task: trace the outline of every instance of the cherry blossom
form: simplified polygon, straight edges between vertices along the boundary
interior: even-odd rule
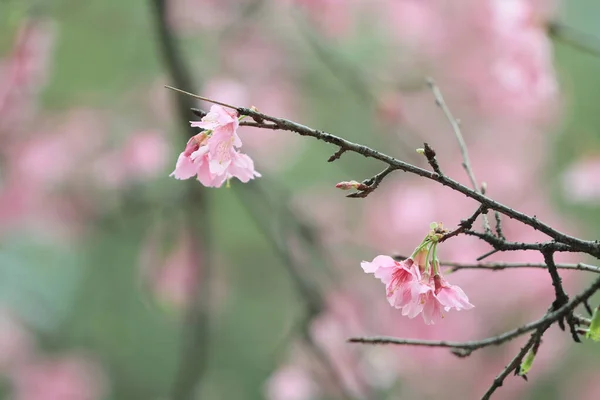
[[[442,276],[439,262],[436,256],[438,241],[445,232],[441,224],[432,223],[432,230],[410,257],[402,261],[397,261],[388,256],[382,255],[378,256],[371,262],[362,262],[361,266],[366,273],[372,273],[386,285],[386,295],[391,306],[402,310],[402,314],[412,319],[421,313],[425,323],[429,325],[444,317],[443,312],[453,308],[457,310],[467,310],[474,307],[469,301],[463,290],[458,286],[449,284]]]
[[[247,155],[236,150],[243,145],[237,133],[239,125],[237,114],[233,113],[218,105],[213,105],[209,113],[199,121],[192,121],[190,126],[204,129],[204,131],[196,135],[189,140],[183,152],[179,155],[175,169],[171,175],[177,179],[188,179],[194,176],[206,187],[220,187],[225,182],[234,177],[245,183],[254,178],[262,176],[255,170],[253,160]]]

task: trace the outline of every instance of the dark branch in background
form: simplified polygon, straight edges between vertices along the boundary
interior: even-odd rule
[[[594,36],[586,33],[580,32],[573,28],[562,24],[556,21],[548,24],[547,29],[549,35],[556,40],[581,51],[594,56],[600,56],[600,38]]]
[[[190,400],[195,398],[196,388],[204,375],[208,364],[209,342],[209,309],[211,269],[211,257],[209,208],[205,189],[198,185],[189,185],[182,208],[192,241],[192,257],[196,270],[191,301],[187,308],[184,322],[180,357],[172,389],[172,400]],[[192,77],[178,51],[176,40],[170,31],[167,19],[166,0],[151,0],[155,28],[160,49],[166,69],[174,85],[195,88]],[[189,110],[194,104],[191,98],[176,97],[176,109],[184,143],[196,133],[189,125]]]
[[[494,247],[493,251],[485,255],[486,256],[499,251],[515,251],[524,250],[541,251],[544,249],[551,249],[556,252],[584,252],[581,250],[566,244],[552,241],[533,243],[515,242],[511,242],[500,239],[493,235],[488,233],[483,233],[466,229],[462,234],[478,237]],[[477,259],[478,262],[483,256]]]
[[[286,241],[293,236],[303,242],[311,249],[319,249],[319,245],[313,240],[317,237],[302,235],[301,232],[311,228],[307,227],[300,229],[293,225],[302,223],[295,215],[286,202],[282,201],[280,205],[283,209],[284,215],[279,218],[273,218],[273,212],[275,208],[267,193],[263,192],[259,185],[254,182],[252,184],[235,186],[235,189],[240,191],[239,201],[246,209],[249,215],[268,240],[281,259],[300,297],[305,302],[306,312],[298,326],[304,342],[325,370],[343,398],[348,399],[354,398],[346,388],[342,378],[334,363],[323,349],[315,342],[310,333],[310,322],[324,310],[325,300],[316,281],[307,265],[302,265],[290,250]],[[324,255],[321,250],[319,256],[324,259]]]

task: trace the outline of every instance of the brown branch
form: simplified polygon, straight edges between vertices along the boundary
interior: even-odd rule
[[[547,269],[551,277],[553,286],[555,290],[555,300],[552,305],[553,310],[557,309],[568,302],[569,298],[564,289],[561,278],[554,260],[554,251],[545,249],[541,252],[548,267]],[[578,336],[576,324],[571,315],[567,313],[566,319],[570,329],[574,342],[581,342]],[[561,329],[565,329],[563,320],[561,318],[558,322]]]
[[[228,104],[211,100],[204,97],[185,92],[184,93],[198,98],[235,109],[242,115],[246,115],[256,119],[261,119],[268,122],[256,123],[255,127],[265,127],[269,129],[275,129],[275,125],[279,130],[291,131],[303,136],[309,136],[340,147],[368,158],[372,158],[381,161],[394,170],[399,170],[410,173],[432,180],[463,194],[477,201],[485,207],[499,212],[546,234],[558,242],[571,247],[573,251],[577,251],[600,257],[600,244],[596,241],[582,240],[561,232],[540,221],[534,216],[530,216],[498,202],[474,190],[469,188],[446,176],[435,173],[402,161],[390,156],[365,146],[351,142],[340,137],[299,124],[289,120],[273,117],[248,108],[237,108]]]
[[[439,241],[440,243],[450,238],[458,235],[466,231],[471,229],[478,216],[487,211],[487,210],[482,204],[475,212],[472,216],[465,220],[460,220],[459,227],[452,231],[444,235]]]
[[[275,220],[271,217],[275,206],[267,194],[262,190],[260,185],[236,185],[241,204],[281,259],[284,267],[299,296],[305,304],[306,313],[300,322],[299,327],[304,342],[322,366],[343,399],[354,399],[346,386],[335,364],[317,342],[313,340],[308,328],[312,320],[325,309],[324,305],[325,301],[318,284],[318,280],[290,249],[285,240],[292,237],[302,244],[304,238],[304,244],[322,251],[314,241],[312,235],[312,226],[305,225],[286,202],[282,202],[282,217]],[[325,254],[319,253],[320,257],[325,258]],[[307,236],[307,230],[311,231]]]
[[[459,263],[455,262],[441,261],[440,265],[447,267],[451,267],[451,272],[454,272],[466,269],[474,269],[498,271],[500,270],[530,268],[543,269],[547,269],[547,265],[544,263],[513,263],[501,262],[479,263],[470,264],[468,263]],[[583,263],[556,263],[556,268],[560,269],[584,271],[596,273],[600,273],[600,267],[595,266]]]
[[[332,162],[341,158],[341,157],[347,150],[343,148],[339,147],[341,148],[337,151],[331,156],[329,158],[327,161],[328,162]]]
[[[550,249],[556,252],[577,252],[581,251],[576,248],[566,244],[552,241],[532,243],[518,242],[510,242],[499,238],[491,234],[478,232],[470,230],[465,230],[462,234],[478,237],[494,247],[494,250],[484,255],[477,258],[477,262],[490,255],[499,251],[509,251],[530,250],[542,252],[545,249]]]
[[[439,176],[443,176],[443,174],[440,167],[436,157],[436,153],[433,149],[428,143],[424,143],[424,154],[430,166],[431,166],[435,173],[439,175]]]
[[[533,333],[528,341],[511,361],[493,381],[492,384],[480,400],[489,400],[494,392],[500,387],[502,386],[504,381],[507,376],[521,365],[523,359],[527,353],[535,344],[540,342],[541,337],[551,324],[541,326],[539,330]]]
[[[371,158],[381,161],[394,170],[399,170],[417,175],[432,180],[463,194],[475,200],[487,208],[495,210],[546,234],[555,240],[573,248],[572,252],[577,251],[600,257],[600,244],[596,241],[582,240],[559,231],[537,219],[498,202],[448,177],[424,169],[405,162],[380,152],[366,146],[354,143],[337,136],[285,119],[271,116],[250,108],[236,107],[229,104],[217,101],[168,86],[165,87],[196,98],[237,110],[239,114],[249,116],[256,121],[255,127],[271,129],[277,129],[294,132],[302,136],[309,136],[361,155],[367,158]],[[267,122],[257,122],[262,120]]]

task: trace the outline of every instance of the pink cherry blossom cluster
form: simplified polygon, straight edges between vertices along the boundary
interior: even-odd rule
[[[171,175],[178,179],[188,179],[194,176],[206,187],[220,187],[225,182],[234,177],[245,183],[254,178],[262,176],[254,168],[253,160],[247,155],[236,150],[243,145],[237,133],[239,126],[239,117],[236,112],[230,112],[220,105],[213,105],[209,113],[199,121],[192,121],[190,125],[204,130],[190,139],[187,144],[185,149],[178,158],[175,169]]]
[[[372,262],[362,262],[361,266],[366,273],[372,273],[386,285],[387,298],[391,306],[402,310],[402,315],[413,318],[422,313],[425,323],[429,325],[444,317],[443,311],[448,311],[453,308],[457,310],[467,310],[474,307],[469,301],[463,290],[458,286],[449,284],[442,276],[438,258],[436,254],[438,242],[443,235],[444,230],[440,225],[433,223],[431,231],[408,259],[399,262],[388,256],[382,255],[377,256]]]

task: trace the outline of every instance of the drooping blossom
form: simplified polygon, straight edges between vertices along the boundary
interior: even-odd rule
[[[431,324],[444,317],[443,312],[453,308],[457,310],[466,310],[474,307],[460,287],[450,284],[443,278],[436,255],[437,240],[439,236],[438,224],[433,224],[432,231],[415,251],[412,256],[402,261],[397,261],[390,257],[382,255],[378,256],[371,262],[362,262],[361,266],[366,273],[372,273],[386,285],[386,293],[388,301],[393,307],[402,310],[402,315],[413,318],[421,314],[426,324]]]
[[[379,255],[371,262],[362,261],[361,266],[366,273],[372,273],[386,285],[386,295],[390,305],[401,310],[412,301],[411,283],[418,280],[418,277],[414,261],[411,257],[403,261],[399,262],[388,256],[383,255]]]
[[[253,160],[248,156],[236,150],[243,145],[237,133],[239,121],[236,113],[231,113],[221,106],[213,105],[209,113],[199,121],[192,121],[190,126],[204,129],[204,131],[196,135],[189,140],[184,150],[179,156],[175,169],[171,175],[178,179],[188,179],[194,176],[206,187],[220,187],[226,181],[234,177],[245,183],[261,175],[255,170]]]

